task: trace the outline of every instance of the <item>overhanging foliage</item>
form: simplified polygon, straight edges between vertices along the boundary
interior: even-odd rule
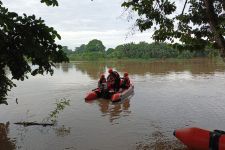
[[[40,18],[36,18],[35,15],[29,16],[25,14],[20,16],[15,12],[11,12],[3,6],[2,2],[0,0],[0,102],[4,100],[7,93],[15,84],[6,75],[6,66],[11,71],[12,79],[23,80],[27,78],[27,73],[31,73],[33,75],[47,73],[53,74],[53,69],[54,63],[65,61],[68,61],[68,58],[62,50],[62,46],[55,43],[57,38],[60,39],[60,36],[54,28],[47,26],[44,21]],[[41,0],[42,3],[46,3],[48,5],[57,6],[58,4],[56,0]],[[36,65],[39,67],[34,70],[31,69],[31,65]]]
[[[185,0],[181,1],[169,0],[126,0],[121,6],[133,11],[137,13],[139,17],[136,20],[136,24],[139,28],[141,32],[150,29],[154,30],[153,36],[152,36],[154,40],[162,42],[165,41],[171,41],[171,43],[176,43],[174,42],[179,41],[186,45],[190,50],[190,48],[197,49],[203,49],[208,45],[212,45],[217,48],[221,48],[221,55],[224,56],[225,52],[225,43],[224,39],[225,33],[225,14],[221,14],[224,8],[225,11],[225,0]],[[179,13],[178,8],[181,8]]]

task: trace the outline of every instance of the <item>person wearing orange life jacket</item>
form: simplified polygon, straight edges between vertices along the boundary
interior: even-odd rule
[[[125,71],[124,76],[121,84],[121,88],[124,89],[128,89],[130,86],[130,80],[128,76],[128,73],[126,72]]]
[[[119,91],[120,85],[120,76],[115,70],[114,72],[112,68],[109,68],[108,72],[109,74],[107,78],[107,81],[108,89],[111,90],[113,89],[115,92]]]

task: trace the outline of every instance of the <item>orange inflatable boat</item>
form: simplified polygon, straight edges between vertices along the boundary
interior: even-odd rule
[[[127,98],[133,94],[134,90],[134,86],[132,83],[128,89],[122,89],[122,90],[118,92],[113,94],[111,97],[111,101],[114,102],[126,99]]]
[[[114,102],[122,100],[127,98],[133,94],[134,89],[134,85],[132,83],[128,89],[123,89],[115,93],[116,92],[109,92],[107,97],[109,100],[110,98],[112,102]],[[86,101],[89,101],[94,100],[100,98],[101,98],[101,90],[98,88],[95,89],[88,93],[87,94],[85,98]],[[104,96],[103,98],[105,98]]]
[[[189,149],[194,150],[225,150],[225,132],[223,131],[217,130],[211,131],[213,132],[204,129],[196,128],[185,128],[181,129],[178,129],[174,131],[174,136],[177,138],[186,145]]]

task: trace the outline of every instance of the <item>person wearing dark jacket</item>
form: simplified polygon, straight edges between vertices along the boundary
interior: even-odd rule
[[[118,72],[112,70],[114,69],[110,68],[109,68],[108,72],[109,74],[107,78],[107,82],[108,88],[109,90],[113,89],[115,92],[119,91],[120,85],[120,74],[119,76]]]
[[[130,80],[128,76],[128,73],[126,72],[125,71],[124,76],[121,84],[121,88],[126,89],[128,89],[130,86]]]
[[[108,94],[107,84],[106,79],[104,74],[101,74],[100,78],[98,82],[98,87],[100,90],[98,94],[99,97],[107,98]]]
[[[106,79],[104,74],[101,74],[100,78],[98,82],[98,88],[100,88],[102,90],[106,90],[107,88]]]

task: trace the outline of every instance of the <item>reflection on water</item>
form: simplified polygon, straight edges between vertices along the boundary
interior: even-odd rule
[[[102,112],[102,116],[109,116],[109,119],[112,124],[113,122],[113,121],[120,118],[121,117],[130,116],[128,115],[132,112],[129,110],[130,106],[130,99],[127,99],[125,100],[121,103],[115,103],[113,104],[109,101],[111,100],[99,99],[101,100],[97,100],[97,102],[101,112]]]
[[[216,60],[202,59],[194,59],[190,60],[170,61],[158,60],[160,61],[148,62],[129,62],[129,61],[124,63],[120,62],[114,62],[113,65],[117,70],[122,71],[126,70],[128,72],[133,75],[135,74],[138,75],[144,75],[148,73],[152,74],[153,75],[162,74],[166,74],[172,72],[179,72],[188,71],[192,74],[194,75],[203,74],[210,74],[214,72],[216,67],[219,71],[223,70],[222,71],[224,70],[224,65],[218,67],[218,63]]]
[[[5,122],[10,121],[12,125],[5,124],[1,125],[5,130],[1,131],[4,138],[2,139],[8,149],[22,149],[43,150],[83,149],[91,150],[95,149],[102,150],[122,150],[127,149],[131,150],[154,149],[158,150],[179,149],[186,149],[172,134],[175,129],[188,126],[190,127],[194,126],[204,128],[211,130],[218,129],[225,130],[224,126],[225,122],[224,110],[225,106],[224,100],[225,94],[225,65],[215,60],[205,59],[191,59],[189,60],[172,61],[172,60],[148,62],[121,61],[105,62],[74,62],[66,64],[56,64],[55,74],[52,76],[41,76],[31,77],[23,82],[17,82],[18,87],[9,93],[8,106],[0,105],[0,116],[1,122]],[[108,67],[114,67],[121,75],[124,71],[128,71],[131,79],[134,84],[135,95],[130,99],[120,103],[113,104],[109,100],[99,99],[89,104],[84,101],[85,94],[96,87],[100,72],[107,72]],[[30,127],[22,128],[12,124],[24,120],[40,121],[49,114],[49,110],[54,112],[54,104],[57,99],[61,99],[63,97],[71,100],[70,106],[61,113],[57,119],[59,124],[54,127]],[[26,110],[32,110],[32,115],[27,120],[26,116]],[[19,104],[15,103],[15,98],[19,98]],[[17,139],[15,142],[9,139]]]
[[[75,63],[75,67],[77,71],[81,71],[82,73],[87,74],[92,78],[94,79],[98,79],[100,74],[104,72],[105,72],[105,70],[106,64],[103,62],[84,62],[80,63]]]
[[[70,135],[71,129],[71,127],[66,127],[63,125],[60,127],[54,128],[56,135],[59,136],[64,137]]]
[[[9,132],[9,127],[10,123],[8,121],[6,124],[2,123],[0,123],[0,149],[3,150],[12,150],[16,149],[15,141],[11,140],[8,136]]]
[[[42,147],[41,146],[35,147],[37,146],[30,146],[30,148],[27,147],[27,145],[39,145],[39,142],[41,137],[45,135],[49,135],[53,132],[58,137],[65,138],[65,137],[70,135],[71,131],[71,127],[67,127],[64,125],[58,126],[60,125],[57,125],[53,127],[45,127],[37,126],[33,127],[17,126],[13,128],[15,128],[17,133],[16,138],[17,140],[12,143],[15,148],[13,148],[7,145],[6,148],[7,149],[1,149],[2,147],[1,148],[0,146],[0,150],[12,150],[17,149],[21,150],[26,149],[38,149],[38,147]],[[30,133],[32,132],[35,133],[38,135],[42,135],[42,136],[34,137],[30,137]],[[54,146],[51,147],[47,149],[55,149]],[[45,140],[49,140],[47,139],[42,139]],[[40,149],[44,149],[42,148],[41,148]],[[1,142],[0,144],[1,146]]]
[[[147,75],[145,74],[158,75],[163,74],[163,75],[167,74],[171,72],[180,72],[187,71],[191,73],[192,75],[209,74],[214,74],[215,71],[224,71],[224,65],[223,63],[216,60],[206,59],[201,59],[181,60],[171,61],[160,60],[151,62],[140,61],[136,62],[132,61],[123,61],[101,62],[74,62],[67,64],[68,63],[61,64],[57,64],[56,66],[57,68],[61,68],[63,72],[68,72],[68,69],[76,68],[77,71],[80,71],[85,74],[88,74],[90,78],[94,79],[98,79],[100,74],[105,72],[107,67],[108,68],[112,67],[115,68],[118,72],[123,72],[127,71],[131,75]]]

